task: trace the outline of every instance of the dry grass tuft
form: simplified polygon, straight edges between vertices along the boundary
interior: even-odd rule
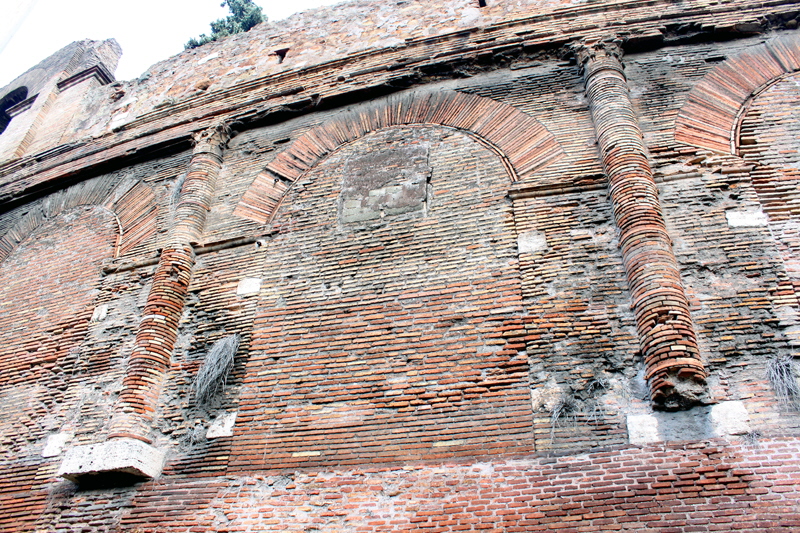
[[[786,409],[791,409],[800,410],[800,385],[795,374],[795,366],[793,358],[787,355],[781,355],[770,360],[767,365],[767,376],[774,389],[780,407]]]
[[[217,394],[225,389],[227,378],[233,368],[234,358],[240,342],[240,337],[237,333],[225,337],[216,342],[208,352],[202,365],[195,378],[193,387],[195,398],[198,404],[205,404]]]

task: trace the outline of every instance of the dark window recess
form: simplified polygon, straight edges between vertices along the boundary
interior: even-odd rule
[[[486,0],[478,0],[478,6],[482,8],[482,7],[486,7],[487,3],[486,4]]]
[[[8,112],[10,108],[26,99],[29,91],[25,87],[21,87],[9,93],[0,101],[0,134],[2,134],[7,127],[11,120],[11,117]]]
[[[284,60],[289,50],[289,48],[286,48],[282,49],[276,50],[273,52],[277,55],[278,59],[278,63],[282,63]]]

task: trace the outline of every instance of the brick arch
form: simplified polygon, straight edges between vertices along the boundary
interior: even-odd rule
[[[12,225],[6,233],[0,237],[0,262],[6,259],[16,247],[37,228],[49,220],[78,206],[87,205],[99,206],[113,213],[117,226],[118,235],[114,256],[122,255],[156,233],[157,229],[156,217],[158,209],[152,187],[140,181],[136,182],[127,181],[114,187],[118,180],[118,176],[105,176],[100,178],[89,180],[52,194],[36,205]]]
[[[314,128],[298,137],[288,148],[276,156],[256,178],[245,193],[234,211],[235,215],[261,223],[269,221],[281,199],[294,182],[336,149],[369,133],[394,126],[432,125],[449,127],[468,134],[495,152],[503,161],[512,180],[522,179],[565,156],[563,150],[553,135],[537,120],[512,106],[484,97],[452,91],[421,94],[415,93],[391,97],[380,102],[362,106]]]
[[[747,104],[751,98],[785,75],[800,70],[800,37],[789,35],[773,39],[753,47],[725,61],[706,74],[690,92],[676,120],[674,132],[676,141],[687,144],[716,151],[737,154],[738,128]]]

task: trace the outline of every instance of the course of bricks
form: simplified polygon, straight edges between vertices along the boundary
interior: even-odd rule
[[[0,532],[366,531],[792,531],[800,529],[798,412],[777,397],[766,373],[771,363],[798,355],[800,320],[797,206],[798,4],[786,1],[661,4],[610,2],[583,4],[438,0],[429,3],[360,0],[254,30],[156,64],[138,81],[110,83],[119,52],[115,43],[76,42],[21,77],[33,99],[18,108],[0,142],[0,426]],[[57,477],[68,450],[122,437],[137,438],[167,453],[158,478],[97,486]],[[212,344],[234,333],[242,338],[223,391],[199,405],[191,388]],[[727,427],[708,413],[727,405],[744,412]],[[663,424],[646,440],[636,420],[649,418]],[[675,434],[669,420],[685,421]]]

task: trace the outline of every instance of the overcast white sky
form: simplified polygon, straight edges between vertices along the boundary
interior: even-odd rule
[[[120,0],[1,0],[4,12],[0,16],[0,88],[59,49],[74,41],[87,38],[97,40],[114,38],[122,45],[123,55],[116,73],[116,79],[125,80],[137,77],[151,65],[180,52],[185,42],[203,33],[210,33],[209,22],[228,15],[228,9],[220,6],[221,0],[135,0],[131,2]],[[343,0],[256,0],[271,22],[283,19],[296,12],[324,5],[336,4]]]

